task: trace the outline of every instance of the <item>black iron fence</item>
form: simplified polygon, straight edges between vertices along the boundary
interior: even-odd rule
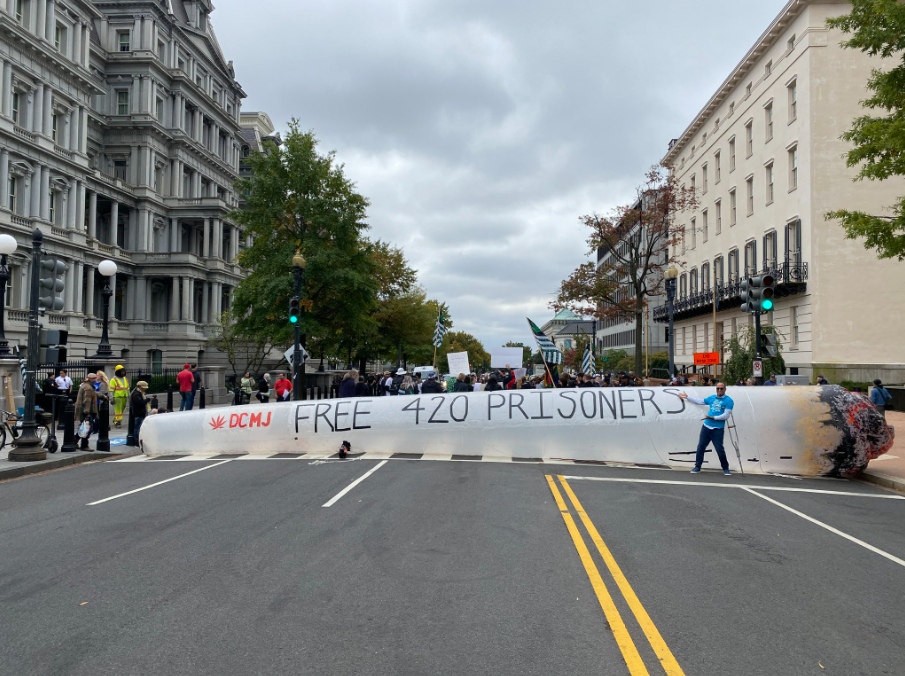
[[[714,301],[714,292],[717,296],[718,309],[727,309],[741,304],[741,279],[733,279],[710,290],[677,297],[674,303],[674,315],[676,320],[686,319],[711,312]],[[808,263],[792,264],[781,263],[764,269],[760,274],[772,274],[775,279],[775,297],[780,298],[802,292],[805,288],[808,277]],[[654,309],[654,321],[661,322],[668,322],[668,305],[665,304]]]
[[[113,368],[107,365],[85,360],[69,362],[39,364],[37,371],[37,381],[45,389],[61,370],[66,370],[69,377],[73,383],[72,393],[74,397],[80,383],[86,378],[89,373],[96,373],[100,370],[104,370],[108,379],[112,379],[114,375]],[[126,376],[129,382],[130,389],[134,388],[137,382],[141,380],[148,382],[148,393],[159,393],[166,392],[168,387],[172,387],[178,390],[178,383],[176,376],[181,369],[126,369]],[[51,390],[56,388],[52,385]]]

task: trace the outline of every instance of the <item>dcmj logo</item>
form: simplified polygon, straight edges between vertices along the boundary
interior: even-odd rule
[[[249,412],[229,414],[229,429],[237,428],[268,427],[271,421],[272,411],[268,411],[265,419],[263,413],[247,413]],[[227,425],[227,418],[221,415],[214,418],[209,421],[210,426],[214,430],[224,429]]]

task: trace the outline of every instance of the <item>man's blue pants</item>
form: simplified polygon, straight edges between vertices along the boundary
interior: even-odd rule
[[[712,442],[720,461],[721,465],[724,470],[728,470],[729,467],[723,444],[725,429],[713,429],[703,425],[700,434],[696,457],[695,468],[701,468],[704,458],[705,451],[708,445]]]

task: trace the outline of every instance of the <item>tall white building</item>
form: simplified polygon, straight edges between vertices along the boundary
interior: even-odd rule
[[[777,279],[778,297],[774,311],[764,319],[779,329],[788,373],[812,376],[821,373],[832,381],[884,379],[893,382],[905,382],[905,312],[905,264],[879,260],[858,241],[846,240],[839,222],[825,220],[824,213],[844,207],[881,215],[905,189],[903,180],[853,183],[856,170],[847,168],[843,156],[851,147],[839,137],[864,110],[858,102],[867,96],[866,84],[872,68],[882,67],[881,59],[841,47],[842,33],[826,28],[826,18],[850,12],[851,4],[829,0],[791,0],[678,139],[672,142],[663,161],[685,186],[698,190],[700,209],[679,215],[687,235],[674,254],[682,261],[676,309],[676,361],[679,366],[693,364],[693,353],[711,350],[714,340],[711,290],[716,283],[720,304],[716,327],[717,342],[749,324],[753,317],[739,312],[739,278],[759,272],[771,271]],[[666,322],[666,307],[657,309],[657,320]]]
[[[241,149],[240,106],[245,95],[220,47],[209,18],[213,8],[209,0],[0,0],[0,66],[3,84],[0,99],[0,230],[14,235],[21,246],[11,261],[12,278],[7,291],[7,335],[11,343],[25,345],[31,231],[42,230],[46,252],[68,263],[64,310],[46,315],[45,326],[70,330],[70,360],[93,354],[99,341],[102,279],[96,272],[99,261],[111,258],[118,266],[111,306],[111,341],[115,354],[136,368],[203,360],[204,343],[244,272],[234,263],[244,237],[227,216],[239,204],[232,185],[238,177]]]

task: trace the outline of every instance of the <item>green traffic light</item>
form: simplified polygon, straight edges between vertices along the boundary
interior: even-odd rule
[[[764,311],[768,311],[772,310],[774,305],[773,301],[769,299],[765,299],[764,301],[763,299],[761,306]]]
[[[290,316],[289,321],[294,324],[298,322],[298,317],[296,316]]]

